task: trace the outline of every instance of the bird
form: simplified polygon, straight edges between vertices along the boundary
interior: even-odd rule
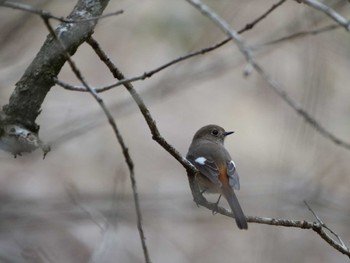
[[[198,172],[195,176],[195,183],[197,183],[201,192],[212,193],[218,193],[220,194],[217,205],[222,194],[227,201],[234,215],[236,223],[239,229],[248,229],[247,219],[241,207],[234,191],[240,189],[239,175],[236,169],[236,166],[229,153],[224,146],[224,141],[227,136],[234,133],[233,131],[226,131],[218,125],[210,124],[199,129],[195,134],[193,138],[187,154],[186,159],[192,163],[198,170]]]

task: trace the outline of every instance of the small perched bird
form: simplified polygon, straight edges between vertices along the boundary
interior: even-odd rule
[[[224,140],[226,136],[232,134],[232,131],[226,132],[222,127],[215,125],[207,125],[198,130],[195,134],[186,157],[199,171],[195,179],[195,180],[202,192],[217,193],[225,197],[235,217],[237,226],[241,229],[248,229],[247,221],[242,209],[235,194],[233,189],[239,190],[240,188],[239,177],[235,165],[230,155],[224,146]]]

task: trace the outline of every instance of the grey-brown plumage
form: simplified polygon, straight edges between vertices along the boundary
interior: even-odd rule
[[[239,190],[240,188],[239,177],[234,163],[232,160],[230,155],[224,146],[224,140],[226,136],[234,132],[226,132],[222,127],[215,125],[207,125],[198,130],[194,136],[186,158],[200,171],[196,179],[196,180],[201,190],[205,190],[207,192],[222,194],[227,200],[234,215],[237,225],[241,229],[247,229],[248,227],[247,221],[242,209],[235,194],[233,189]]]

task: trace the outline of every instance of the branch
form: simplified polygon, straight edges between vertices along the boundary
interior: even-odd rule
[[[52,36],[49,36],[32,62],[26,70],[24,74],[16,84],[16,87],[10,98],[9,103],[3,107],[4,116],[0,121],[0,125],[9,124],[15,124],[19,123],[35,133],[40,128],[35,124],[35,120],[39,114],[41,106],[46,96],[50,89],[54,84],[53,78],[57,76],[66,61],[66,57],[63,52],[58,46],[57,42],[53,40]],[[94,20],[73,24],[61,23],[57,28],[56,33],[60,38],[70,55],[74,54],[79,46],[91,35],[98,21]],[[91,5],[91,0],[79,0],[71,13],[67,19],[77,20],[100,16],[110,0],[95,0],[95,4]]]
[[[348,256],[350,259],[350,250],[344,244],[341,240],[337,234],[337,236],[340,243],[337,242],[328,235],[324,230],[324,228],[328,230],[330,229],[321,221],[315,222],[311,222],[303,220],[299,220],[279,219],[263,217],[253,216],[247,216],[247,220],[249,223],[253,223],[269,225],[278,226],[299,228],[302,229],[310,229],[317,233],[319,236],[334,248],[343,254]],[[194,182],[194,177],[189,174],[189,180],[193,196],[195,201],[197,205],[203,206],[211,210],[223,215],[234,218],[233,213],[229,211],[222,207],[218,207],[216,203],[212,203],[207,201],[203,196],[200,191],[198,187]],[[332,234],[334,233],[332,230]]]
[[[69,184],[66,188],[66,192],[70,201],[71,201],[73,205],[75,205],[82,211],[86,214],[87,218],[88,218],[102,231],[104,230],[104,226],[102,226],[96,218],[96,216],[89,210],[83,205],[79,199],[79,193],[77,188],[73,184]]]
[[[345,18],[338,13],[330,7],[316,0],[295,0],[299,3],[303,3],[316,9],[324,13],[340,25],[344,27],[347,31],[350,31],[350,22]]]
[[[144,118],[147,123],[152,135],[152,138],[157,142],[168,152],[177,160],[183,165],[189,174],[194,175],[198,170],[185,158],[171,145],[161,136],[159,131],[154,120],[145,104],[130,82],[127,82],[123,84],[127,90],[130,94],[138,106]],[[86,41],[90,45],[101,60],[108,68],[115,78],[120,79],[125,79],[124,75],[123,75],[108,57],[104,51],[100,47],[97,41],[91,37]],[[144,254],[145,254],[146,262],[150,262],[148,257],[148,252],[147,247],[145,242],[142,243]]]
[[[340,244],[345,250],[349,251],[349,247],[348,249],[345,244],[339,235],[336,233],[323,222],[320,218],[312,209],[306,201],[304,201],[304,203],[317,220],[320,225],[326,229],[332,234],[336,237]],[[335,240],[334,243],[336,243]]]
[[[249,68],[251,67],[257,71],[269,85],[270,88],[286,103],[310,125],[317,131],[326,138],[330,140],[334,143],[350,151],[350,143],[342,140],[322,126],[321,124],[289,97],[289,95],[283,90],[278,85],[264,70],[255,60],[252,55],[251,48],[244,43],[243,39],[239,36],[237,32],[231,28],[229,24],[208,7],[199,0],[187,0],[187,1],[215,23],[218,27],[234,41],[245,58],[247,60]]]
[[[177,160],[181,163],[186,170],[190,170],[194,174],[198,170],[185,158],[171,145],[162,137],[157,127],[154,119],[140,96],[134,88],[130,82],[126,82],[123,84],[134,100],[138,106],[151,132],[153,139],[157,142]],[[125,77],[111,61],[105,53],[100,47],[97,41],[90,37],[87,42],[94,50],[101,60],[101,61],[105,63],[115,78],[120,79],[125,79]]]
[[[340,26],[336,24],[337,25],[330,25],[322,27],[317,29],[311,30],[307,30],[294,33],[291,34],[277,39],[260,44],[258,44],[251,48],[254,50],[256,50],[265,46],[277,44],[291,40],[311,35],[315,35],[326,32],[341,28],[340,27]]]

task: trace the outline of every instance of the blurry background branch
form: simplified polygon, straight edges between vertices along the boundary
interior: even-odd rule
[[[302,3],[303,3],[316,9],[326,14],[340,25],[344,27],[347,31],[350,31],[350,22],[329,6],[317,0],[296,0],[297,2]]]
[[[334,143],[349,150],[350,150],[350,143],[343,140],[338,137],[328,130],[293,100],[280,86],[277,82],[270,77],[260,65],[256,62],[251,49],[238,34],[235,30],[230,27],[230,25],[206,5],[199,0],[186,0],[194,6],[206,16],[212,20],[217,26],[235,42],[241,52],[245,57],[248,63],[247,68],[245,74],[250,74],[250,67],[254,68],[269,84],[269,85],[281,99],[285,102],[298,114],[317,131],[321,134],[326,138],[330,140]]]
[[[278,44],[284,42],[285,42],[299,38],[309,36],[315,35],[323,33],[337,29],[341,28],[340,25],[336,24],[337,25],[330,25],[322,27],[317,29],[311,30],[307,30],[298,32],[276,39],[268,41],[268,42],[255,45],[251,48],[254,50],[257,50],[265,46]]]

